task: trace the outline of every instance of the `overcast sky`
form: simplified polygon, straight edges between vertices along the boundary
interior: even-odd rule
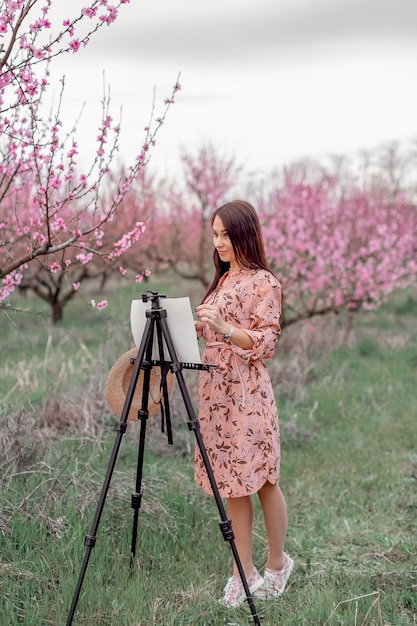
[[[417,0],[133,0],[121,8],[117,22],[94,36],[86,49],[55,61],[54,73],[66,74],[65,119],[72,120],[85,102],[81,133],[84,141],[93,145],[99,120],[103,70],[111,90],[112,107],[116,116],[122,105],[122,157],[126,161],[139,151],[143,138],[143,127],[147,124],[155,87],[157,108],[169,94],[179,72],[182,88],[159,135],[152,157],[152,167],[164,174],[175,173],[182,147],[193,152],[204,143],[211,142],[222,154],[234,155],[247,169],[265,171],[303,157],[319,158],[334,154],[354,154],[390,141],[417,138]]]

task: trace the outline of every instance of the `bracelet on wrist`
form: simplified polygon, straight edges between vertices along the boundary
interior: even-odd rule
[[[229,341],[233,335],[234,327],[231,325],[228,333],[222,334],[222,339],[225,341]]]

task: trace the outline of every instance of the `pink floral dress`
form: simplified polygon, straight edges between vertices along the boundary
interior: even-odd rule
[[[246,350],[224,341],[221,336],[213,332],[206,323],[202,325],[205,344],[202,361],[218,368],[200,373],[198,418],[204,443],[221,497],[239,497],[257,493],[267,480],[274,484],[279,480],[280,446],[278,415],[271,380],[263,359],[272,357],[280,333],[281,289],[279,282],[270,272],[262,269],[242,269],[228,272],[220,279],[218,287],[207,299],[207,303],[217,306],[224,320],[237,328],[244,329],[253,341],[253,349]],[[207,493],[213,494],[201,455],[197,446],[195,456],[195,480]]]

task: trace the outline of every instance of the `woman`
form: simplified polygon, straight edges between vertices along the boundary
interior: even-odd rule
[[[282,595],[293,567],[293,561],[284,551],[287,523],[286,504],[279,486],[280,446],[278,416],[271,381],[263,359],[271,358],[280,333],[281,289],[266,260],[260,223],[254,208],[248,202],[237,200],[228,203],[216,210],[212,217],[215,275],[202,303],[196,309],[199,320],[195,323],[198,338],[204,337],[205,345],[202,360],[218,367],[201,374],[199,392],[199,419],[202,435],[220,494],[226,499],[228,515],[232,523],[236,546],[250,591],[256,596],[262,597]],[[263,578],[254,567],[252,552],[253,495],[258,493],[263,513],[268,541],[268,557]],[[235,562],[233,575],[226,584],[221,602],[226,606],[237,607],[245,600],[246,596]],[[195,467],[196,482],[208,493],[212,492],[199,450],[196,450]]]

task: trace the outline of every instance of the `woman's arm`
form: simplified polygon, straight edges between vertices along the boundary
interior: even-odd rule
[[[221,335],[231,335],[227,340],[242,349],[251,350],[253,346],[253,341],[250,336],[246,333],[244,329],[237,328],[224,321],[220,314],[219,309],[213,305],[204,304],[197,306],[196,311],[201,321],[207,323],[214,332]]]

